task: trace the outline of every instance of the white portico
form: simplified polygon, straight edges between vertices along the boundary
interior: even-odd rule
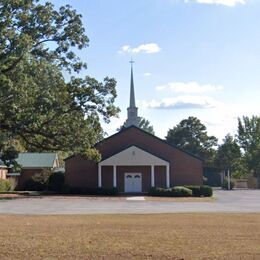
[[[133,145],[115,154],[110,157],[105,159],[98,164],[98,187],[102,187],[102,166],[113,166],[113,187],[117,187],[117,166],[150,166],[151,182],[151,187],[155,187],[155,166],[166,166],[166,184],[165,182],[166,187],[170,187],[170,177],[169,170],[170,172],[169,162],[162,159],[138,147]],[[142,174],[138,172],[131,172],[127,171],[129,172],[125,172],[125,192],[131,192],[131,188],[135,192],[140,191],[138,187],[140,186],[140,182],[142,182]],[[132,188],[130,187],[132,182]]]

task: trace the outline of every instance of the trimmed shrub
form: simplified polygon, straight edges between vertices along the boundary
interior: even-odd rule
[[[188,186],[183,186],[185,187],[191,190],[192,190],[192,195],[195,197],[200,197],[201,195],[201,186],[195,185],[186,185]]]
[[[192,196],[192,190],[189,189],[185,187],[181,186],[176,186],[172,188],[171,191],[173,197],[187,197]]]
[[[200,192],[201,196],[207,197],[211,197],[213,194],[213,192],[212,187],[205,185],[201,186],[200,187]]]
[[[171,195],[171,189],[167,189],[163,188],[152,187],[150,190],[149,194],[153,196],[157,196],[170,197]]]
[[[0,179],[0,191],[3,192],[11,191],[12,189],[12,182],[10,180],[6,179]]]
[[[225,178],[222,185],[222,188],[227,190],[228,188],[228,180],[229,179]],[[235,184],[234,180],[231,179],[230,182],[230,189],[232,190],[234,188]]]
[[[196,185],[191,185],[189,186],[184,186],[187,188],[191,189],[192,191],[193,196],[195,197],[199,197],[203,196],[206,197],[210,197],[214,194],[213,193],[212,187],[205,185],[200,186]]]
[[[177,186],[172,188],[167,189],[163,188],[155,188],[155,187],[150,189],[150,195],[155,196],[172,197],[188,197],[192,196],[192,190],[189,189],[185,187],[181,186]]]
[[[118,195],[119,192],[117,188],[87,188],[75,187],[71,187],[69,190],[69,194],[89,195]]]
[[[56,172],[52,173],[49,177],[48,182],[48,186],[49,190],[54,191],[58,191],[58,192],[62,191],[65,179],[64,173],[62,172]]]

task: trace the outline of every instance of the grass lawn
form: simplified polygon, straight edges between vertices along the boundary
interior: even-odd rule
[[[78,215],[36,216],[0,215],[0,259],[37,259],[41,258],[56,259],[260,259],[260,214],[155,214],[153,215]]]
[[[19,199],[31,197],[36,198],[48,197],[57,199],[61,199],[63,200],[69,198],[70,200],[74,198],[78,200],[78,199],[83,198],[81,199],[96,200],[100,200],[105,201],[103,200],[116,201],[123,201],[127,200],[127,198],[132,196],[106,196],[84,195],[49,195],[33,194],[28,192],[20,193],[15,192],[13,192],[8,193],[0,193],[0,200],[15,199]],[[152,201],[173,202],[213,202],[217,199],[214,197],[162,197],[148,196],[144,196],[145,200],[148,201]]]

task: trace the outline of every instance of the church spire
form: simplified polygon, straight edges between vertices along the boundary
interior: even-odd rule
[[[135,96],[134,87],[133,72],[133,64],[134,62],[131,58],[130,64],[131,62],[131,73],[130,88],[130,107],[136,107],[135,104]]]
[[[128,127],[133,125],[138,126],[138,109],[135,104],[135,96],[134,87],[133,70],[133,64],[134,62],[131,58],[130,64],[131,62],[131,70],[130,87],[130,103],[128,108],[127,109],[128,115],[127,119],[125,123],[125,127]]]

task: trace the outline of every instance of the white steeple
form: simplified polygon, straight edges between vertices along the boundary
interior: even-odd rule
[[[133,64],[134,62],[131,58],[130,64],[131,62],[131,71],[130,88],[130,104],[128,108],[127,109],[128,116],[126,121],[125,123],[125,127],[128,127],[132,125],[138,126],[138,109],[135,104],[135,95],[134,88],[133,71]]]

